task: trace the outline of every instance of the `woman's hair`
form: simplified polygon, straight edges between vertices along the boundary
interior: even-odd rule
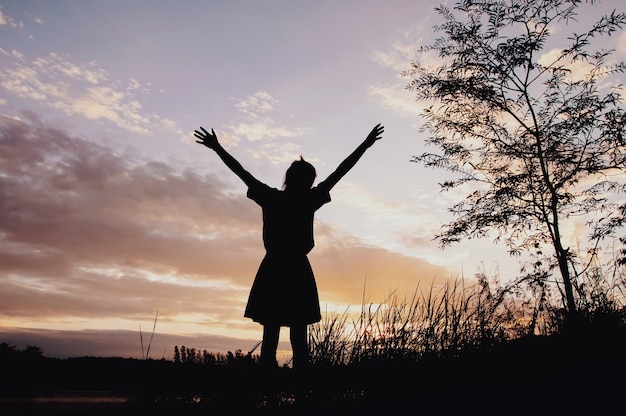
[[[300,155],[300,159],[293,162],[286,172],[283,188],[286,190],[288,189],[295,190],[307,190],[311,188],[316,177],[316,170],[310,163],[304,160]]]

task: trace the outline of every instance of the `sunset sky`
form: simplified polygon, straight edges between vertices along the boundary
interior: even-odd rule
[[[331,314],[369,302],[380,302],[394,290],[401,295],[461,276],[471,278],[481,266],[505,280],[518,272],[518,262],[490,240],[465,242],[442,251],[432,238],[450,217],[446,210],[463,194],[438,193],[443,174],[410,162],[412,156],[424,152],[419,103],[405,87],[410,80],[399,75],[417,58],[416,49],[435,40],[432,26],[443,21],[433,8],[442,2],[409,0],[231,1],[62,1],[0,1],[0,331],[0,343],[41,346],[46,356],[141,356],[140,327],[145,341],[159,312],[150,357],[171,359],[175,344],[218,352],[251,349],[261,339],[261,326],[242,316],[248,293],[263,252],[260,208],[245,196],[246,188],[211,151],[195,142],[192,131],[200,126],[214,128],[223,145],[257,178],[280,189],[286,167],[301,155],[315,165],[321,181],[362,141],[377,122],[385,126],[384,135],[332,191],[332,201],[316,214],[316,247],[309,256],[316,275],[322,310]],[[580,23],[587,23],[623,5],[620,0],[606,0],[580,7]],[[615,59],[626,60],[626,38],[623,32],[603,39],[605,49],[616,48]],[[287,332],[281,333],[281,348],[289,350]],[[557,28],[568,35],[574,28]]]

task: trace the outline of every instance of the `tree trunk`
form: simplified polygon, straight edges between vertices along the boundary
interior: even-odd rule
[[[556,254],[565,292],[568,317],[572,322],[577,314],[577,309],[574,296],[574,291],[568,264],[568,250],[563,247],[559,238],[558,235],[554,242]]]

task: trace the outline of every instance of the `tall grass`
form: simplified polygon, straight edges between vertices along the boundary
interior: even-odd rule
[[[139,329],[139,333],[142,352],[142,358],[145,360],[149,359],[149,356],[150,350],[155,332],[157,320],[158,318],[158,309],[155,315],[153,326],[150,338],[146,349],[144,354],[144,350],[143,333],[141,328],[141,324],[140,323]]]
[[[347,309],[342,313],[326,314],[322,321],[311,326],[309,333],[309,341],[312,363],[322,365],[346,365],[371,360],[415,360],[434,357],[451,357],[473,350],[488,348],[494,345],[527,335],[550,335],[561,330],[564,325],[565,314],[554,300],[555,294],[544,284],[536,284],[535,280],[529,279],[525,288],[520,280],[508,286],[501,286],[496,278],[489,279],[483,272],[468,284],[468,280],[461,277],[438,288],[432,286],[425,291],[418,288],[414,293],[407,297],[399,297],[394,291],[380,303],[363,303],[360,313],[350,314]],[[590,293],[583,297],[594,304],[584,303],[586,312],[592,310],[617,317],[623,325],[624,319],[624,304],[601,294],[611,293],[596,280],[594,287],[589,281],[584,288]]]

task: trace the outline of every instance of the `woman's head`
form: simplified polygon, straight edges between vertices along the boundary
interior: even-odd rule
[[[311,188],[316,177],[316,170],[310,163],[304,160],[300,155],[300,159],[293,162],[286,172],[284,184],[284,190],[307,190]]]

